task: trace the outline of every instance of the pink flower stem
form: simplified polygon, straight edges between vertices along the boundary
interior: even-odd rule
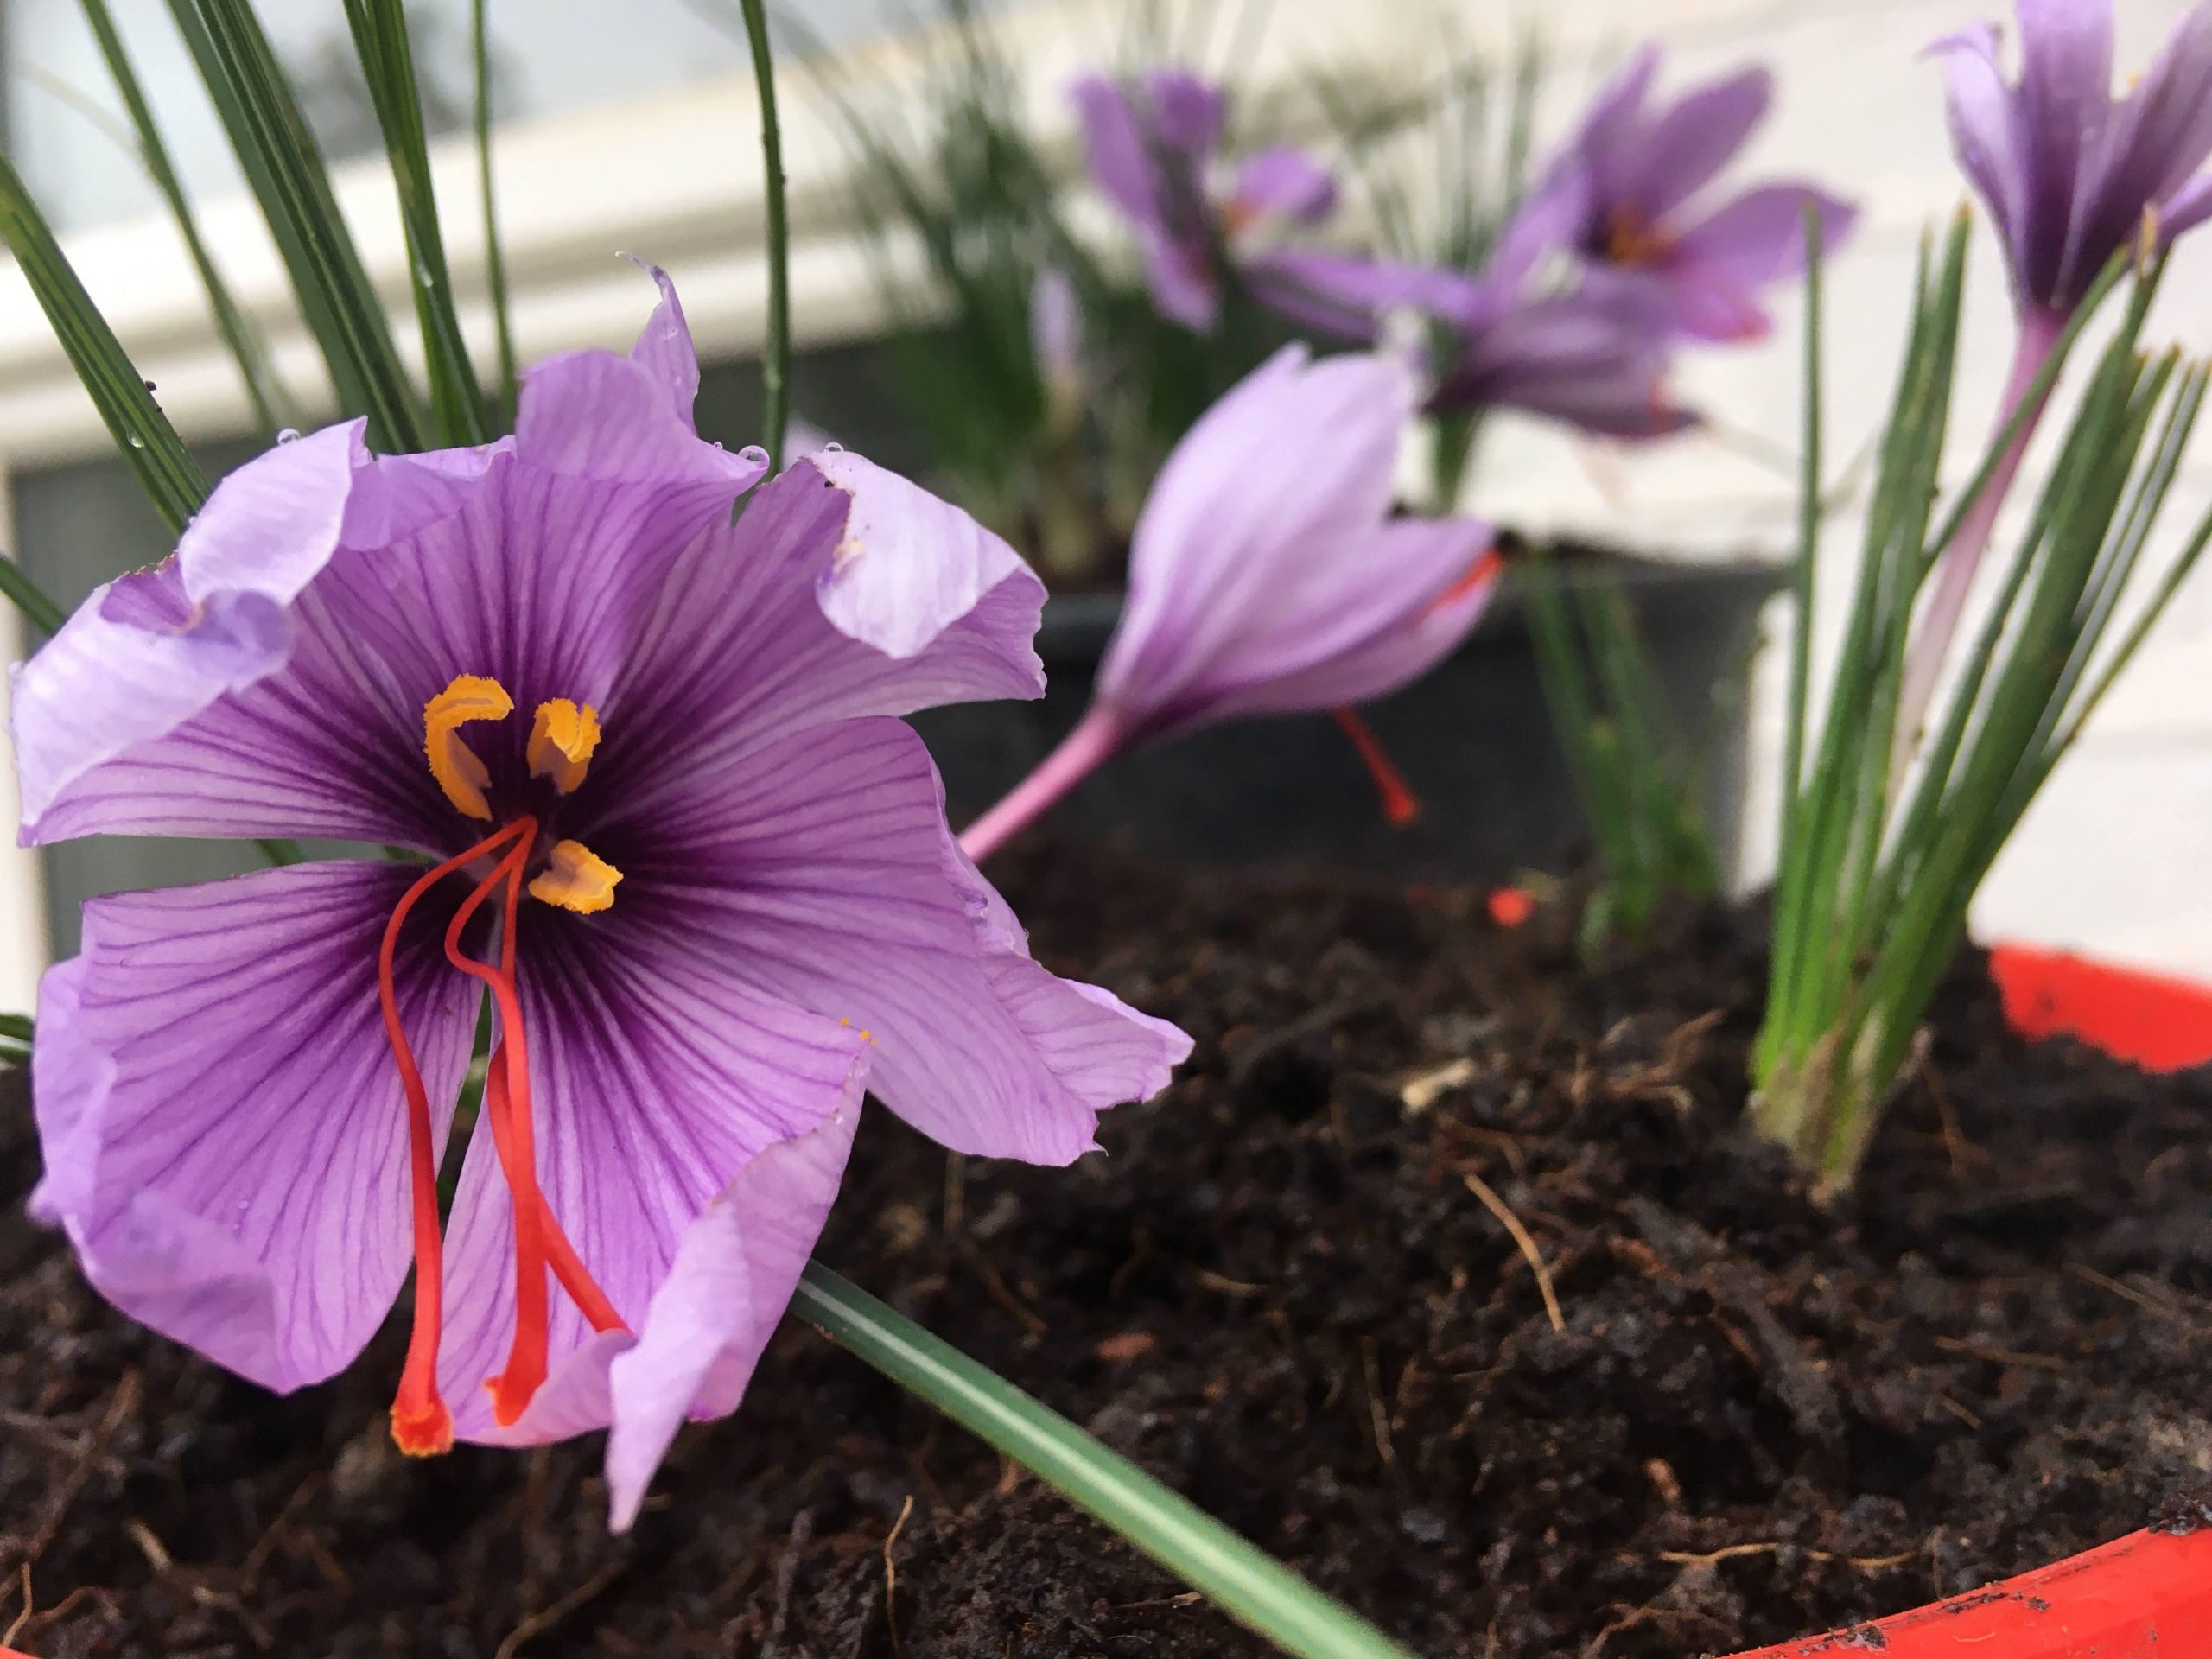
[[[1922,726],[1962,614],[1972,581],[1986,551],[1997,519],[2049,398],[2046,387],[1993,470],[1986,485],[1938,557],[1935,591],[1909,645],[1901,688],[1896,729],[1899,739],[1892,767],[1892,780],[1900,779],[1920,740]],[[2038,306],[2023,310],[2012,369],[1993,430],[2000,431],[2012,422],[2064,327],[2067,317]]]
[[[1095,704],[1069,734],[1018,785],[969,825],[958,839],[964,853],[979,863],[1041,815],[1125,745],[1130,734],[1122,721],[1106,708]]]

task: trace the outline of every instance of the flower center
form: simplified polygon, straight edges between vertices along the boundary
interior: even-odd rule
[[[499,1039],[489,1058],[481,1109],[512,1199],[516,1261],[516,1331],[505,1366],[486,1382],[499,1426],[517,1421],[549,1372],[550,1271],[596,1332],[625,1329],[625,1323],[584,1266],[546,1200],[537,1180],[527,1048],[516,976],[517,925],[522,893],[586,914],[608,908],[621,873],[575,841],[555,842],[539,874],[524,882],[540,837],[537,816],[523,811],[469,848],[423,874],[405,893],[387,923],[378,953],[379,1006],[407,1101],[416,1279],[414,1324],[391,1416],[393,1439],[408,1454],[429,1456],[451,1448],[452,1415],[439,1394],[435,1375],[442,1314],[442,1242],[431,1113],[427,1093],[398,1014],[394,964],[402,925],[421,899],[442,879],[493,860],[448,923],[443,949],[452,967],[486,985],[498,1010]],[[459,737],[460,728],[474,721],[505,720],[515,705],[503,687],[486,677],[461,676],[424,708],[425,748],[433,778],[464,817],[493,820],[490,769]],[[563,797],[581,784],[601,735],[595,709],[556,698],[538,705],[525,755],[531,773]],[[496,893],[503,899],[497,966],[466,956],[459,941],[470,919]]]
[[[1661,264],[1674,252],[1674,239],[1632,207],[1620,207],[1608,214],[1604,229],[1604,256],[1608,263],[1628,267],[1649,267]]]

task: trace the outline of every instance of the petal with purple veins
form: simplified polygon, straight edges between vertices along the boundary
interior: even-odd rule
[[[820,1128],[770,1147],[752,1160],[685,1233],[668,1275],[653,1296],[637,1343],[613,1360],[611,1370],[611,1429],[606,1459],[612,1531],[626,1530],[636,1516],[646,1487],[683,1421],[723,1416],[736,1408],[785,1312],[837,1193],[856,1126],[857,1110],[841,1110]]]
[[[45,1170],[32,1209],[66,1230],[95,1287],[132,1317],[257,1382],[283,1391],[328,1376],[353,1359],[389,1311],[410,1262],[410,1176],[404,1099],[378,1007],[376,953],[385,924],[415,872],[390,865],[310,863],[186,889],[108,896],[86,906],[83,955],[50,970],[42,995],[33,1084]],[[425,912],[403,936],[394,975],[403,1022],[434,1106],[433,1130],[441,1145],[467,1058],[477,1000],[474,988],[443,969],[436,928]]]
[[[711,958],[766,995],[866,1030],[872,1039],[869,1087],[890,1109],[946,1146],[963,1152],[1064,1164],[1091,1147],[1096,1117],[1110,1105],[1155,1093],[1189,1047],[1174,1027],[1128,1009],[1104,992],[1058,979],[1032,961],[996,897],[957,849],[945,825],[941,789],[923,741],[901,721],[874,718],[808,731],[696,779],[693,790],[632,830],[623,903],[673,950]]]
[[[632,1331],[641,1332],[688,1230],[761,1151],[856,1110],[874,1051],[857,1021],[845,1025],[758,988],[727,941],[709,944],[698,930],[716,907],[689,885],[699,874],[644,861],[626,863],[620,903],[588,919],[530,906],[518,944],[521,1005],[528,1049],[537,1173],[544,1197],[587,1269]],[[515,1327],[512,1205],[490,1133],[479,1131],[469,1145],[447,1232],[445,1318],[438,1377],[460,1438],[502,1444],[534,1444],[576,1432],[576,1414],[594,1409],[605,1368],[620,1345],[595,1336],[578,1309],[555,1287],[549,1341],[550,1377],[529,1413],[505,1428],[494,1424],[483,1382],[503,1367]]]

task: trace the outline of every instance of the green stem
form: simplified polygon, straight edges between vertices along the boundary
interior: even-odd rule
[[[205,245],[188,198],[105,0],[79,0],[82,10],[127,111],[143,163],[167,204],[199,277],[218,327],[238,365],[245,391],[264,433],[270,435],[299,423],[296,403],[278,378],[259,332],[237,304]]]
[[[502,431],[510,429],[515,416],[518,376],[503,249],[496,216],[492,149],[492,107],[487,17],[489,0],[472,0],[472,46],[474,77],[474,136],[483,222],[487,287],[493,315],[499,380],[495,423]]]
[[[819,1263],[808,1263],[793,1299],[794,1312],[889,1377],[1024,1466],[1236,1618],[1287,1651],[1310,1659],[1406,1659],[1406,1649],[1069,1421]]]
[[[24,573],[19,565],[4,555],[0,555],[0,590],[31,624],[50,637],[58,632],[67,619],[60,608]]]
[[[764,156],[768,275],[766,334],[761,359],[764,394],[763,444],[769,454],[771,477],[780,468],[789,405],[789,372],[791,354],[789,300],[789,241],[785,178],[771,49],[763,0],[741,0],[760,101]]]

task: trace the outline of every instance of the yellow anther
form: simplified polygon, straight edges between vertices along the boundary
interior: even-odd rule
[[[543,702],[537,706],[526,754],[531,775],[551,779],[561,794],[572,792],[582,780],[601,734],[595,710],[592,706],[562,698]]]
[[[457,735],[459,727],[473,721],[501,720],[513,711],[513,702],[508,692],[493,678],[461,674],[424,706],[425,748],[432,774],[448,800],[467,817],[489,821],[493,815],[484,793],[490,779],[484,763]]]
[[[549,868],[530,883],[529,893],[540,900],[587,915],[609,908],[613,901],[613,889],[623,880],[621,872],[575,840],[558,841],[550,850]]]

